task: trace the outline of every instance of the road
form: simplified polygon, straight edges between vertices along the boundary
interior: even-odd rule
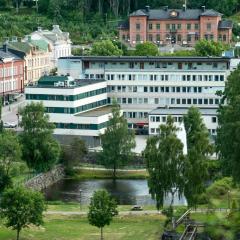
[[[14,123],[18,123],[18,119],[17,115],[19,108],[21,108],[25,106],[25,99],[23,95],[22,97],[18,99],[18,101],[11,104],[3,107],[2,110],[2,119],[5,124],[5,122]]]

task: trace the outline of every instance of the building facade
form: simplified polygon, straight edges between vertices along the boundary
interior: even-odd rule
[[[1,48],[0,51],[0,95],[3,99],[3,103],[9,102],[13,98],[14,94],[23,92],[24,86],[24,62],[22,59],[15,55],[9,52],[5,45],[2,50]]]
[[[63,75],[69,75],[74,78],[99,79],[106,79],[108,88],[108,93],[109,103],[114,97],[120,105],[124,114],[128,120],[129,126],[134,128],[148,126],[148,114],[153,110],[160,107],[179,107],[188,108],[192,106],[203,108],[217,109],[220,101],[220,97],[216,95],[216,91],[223,91],[225,87],[225,82],[230,72],[230,59],[222,57],[132,57],[96,57],[92,56],[86,57],[76,57],[59,58],[58,74]]]
[[[53,133],[66,144],[66,138],[74,136],[79,136],[87,142],[89,146],[94,147],[99,145],[99,135],[104,133],[110,116],[111,116],[111,107],[108,106],[107,97],[107,83],[103,80],[89,80],[85,79],[77,80],[73,80],[73,78],[65,76],[53,77],[55,76],[43,76],[35,86],[29,86],[25,88],[26,102],[42,102],[50,118],[50,122],[54,123],[56,127]]]
[[[57,62],[58,58],[62,57],[71,56],[71,45],[72,43],[68,32],[62,32],[59,26],[60,25],[53,25],[53,29],[51,30],[44,30],[40,27],[38,27],[37,31],[34,32],[30,34],[31,38],[34,40],[43,40],[47,42],[50,46],[51,50],[51,64],[53,68],[57,66]]]
[[[24,59],[24,84],[27,85],[36,83],[39,79],[42,76],[49,73],[51,69],[50,62],[50,54],[51,56],[49,45],[48,43],[42,40],[33,40],[29,37],[27,41],[24,41],[20,39],[14,39],[4,44],[8,46],[8,51],[14,54],[23,59]]]
[[[205,6],[200,9],[188,9],[184,7],[181,9],[168,9],[168,7],[164,7],[163,9],[152,9],[148,6],[144,9],[140,9],[130,14],[128,22],[121,23],[119,26],[119,39],[133,47],[137,44],[149,41],[159,45],[164,45],[175,44],[189,46],[194,46],[198,40],[203,39],[218,41],[229,44],[232,39],[232,31],[233,25],[231,21],[222,19],[222,14],[212,9],[205,9]]]

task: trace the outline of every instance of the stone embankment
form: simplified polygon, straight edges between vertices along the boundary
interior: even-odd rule
[[[61,165],[59,165],[50,171],[49,172],[40,174],[29,180],[25,183],[25,185],[28,189],[29,188],[39,191],[43,190],[55,183],[64,178],[65,176],[65,171],[63,166]]]

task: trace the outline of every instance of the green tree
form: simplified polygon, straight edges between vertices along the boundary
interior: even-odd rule
[[[3,100],[1,96],[0,98],[0,135],[3,131],[3,127],[2,114],[2,106]]]
[[[171,193],[171,198],[170,209],[172,209],[174,198],[174,194],[178,191],[179,196],[183,195],[185,183],[184,176],[185,162],[185,158],[183,154],[183,145],[180,139],[178,139],[177,134],[178,128],[174,125],[174,121],[172,117],[168,115],[167,121],[165,125],[160,125],[160,132],[158,135],[151,137],[147,140],[147,145],[144,151],[144,157],[146,161],[147,169],[149,176],[148,181],[149,191],[152,197],[152,198],[156,200],[156,206],[158,210],[163,206],[164,197],[169,193]]]
[[[67,145],[63,147],[63,155],[64,165],[65,165],[67,169],[71,169],[75,166],[81,163],[82,158],[88,153],[87,148],[85,143],[86,142],[81,139],[77,138],[74,138],[70,145]]]
[[[112,41],[108,40],[102,40],[104,41],[97,42],[93,44],[92,49],[90,53],[91,55],[102,56],[121,56],[123,53],[121,49],[119,49],[117,45],[114,45]]]
[[[20,111],[20,115],[22,115],[22,121],[20,125],[23,129],[23,131],[20,135],[20,138],[22,145],[23,158],[26,162],[29,168],[36,170],[37,172],[48,171],[58,162],[60,154],[60,147],[57,141],[53,138],[52,133],[53,135],[54,124],[49,123],[49,117],[44,111],[44,107],[42,103],[33,103],[33,102]]]
[[[14,131],[8,131],[3,131],[3,132],[4,133],[0,134],[0,167],[4,170],[6,175],[9,175],[10,170],[14,162],[21,160],[21,154],[22,156],[21,147],[17,136]]]
[[[135,55],[138,56],[158,56],[159,52],[158,53],[158,48],[154,43],[148,42],[144,42],[146,43],[138,44],[136,46]]]
[[[184,116],[184,126],[186,131],[187,139],[187,150],[188,150],[185,170],[186,186],[185,184],[184,194],[187,199],[188,203],[190,207],[197,205],[197,201],[199,196],[205,191],[205,182],[208,176],[207,169],[208,171],[208,159],[209,155],[213,153],[213,148],[209,141],[209,134],[201,116],[201,114],[197,108],[191,107],[188,111],[187,115]]]
[[[7,188],[12,186],[12,180],[10,176],[6,174],[6,172],[1,166],[0,169],[0,197],[3,191],[4,193],[5,188],[6,190]]]
[[[1,214],[5,221],[5,225],[12,228],[12,229],[17,231],[17,240],[19,240],[19,236],[22,229],[28,227],[30,223],[38,226],[43,223],[43,212],[45,209],[44,199],[42,194],[34,191],[28,190],[22,187],[18,187],[11,189],[9,189],[3,194],[0,205],[1,209]]]
[[[198,41],[195,46],[195,50],[197,55],[200,56],[221,56],[222,52],[225,50],[227,50],[228,46],[223,44],[219,42],[209,41],[204,39],[199,41]]]
[[[118,213],[117,209],[117,205],[114,199],[112,199],[108,192],[105,190],[97,190],[99,191],[95,191],[90,203],[89,207],[88,218],[90,224],[99,228],[100,228],[101,232],[101,240],[103,240],[103,229],[105,225],[110,225],[111,222],[114,216],[116,216]]]
[[[239,121],[240,117],[240,86],[239,82],[240,76],[240,68],[231,73],[227,80],[225,90],[222,96],[222,100],[219,108],[218,115],[217,145],[217,150],[219,158],[221,163],[221,168],[224,176],[232,176],[235,182],[240,183],[240,147],[240,137],[239,139],[240,131],[240,125]]]
[[[124,166],[128,163],[132,156],[131,150],[135,147],[135,137],[133,132],[128,129],[127,121],[121,113],[120,106],[114,101],[112,108],[112,116],[109,120],[105,133],[101,136],[102,148],[103,149],[100,155],[101,163],[108,168],[113,169],[113,178],[116,179],[116,171],[118,167]]]

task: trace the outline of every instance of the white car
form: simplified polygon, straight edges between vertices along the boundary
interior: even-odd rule
[[[4,124],[3,122],[3,127],[6,128],[16,128],[17,126],[17,124],[15,123],[11,123],[5,122]]]

